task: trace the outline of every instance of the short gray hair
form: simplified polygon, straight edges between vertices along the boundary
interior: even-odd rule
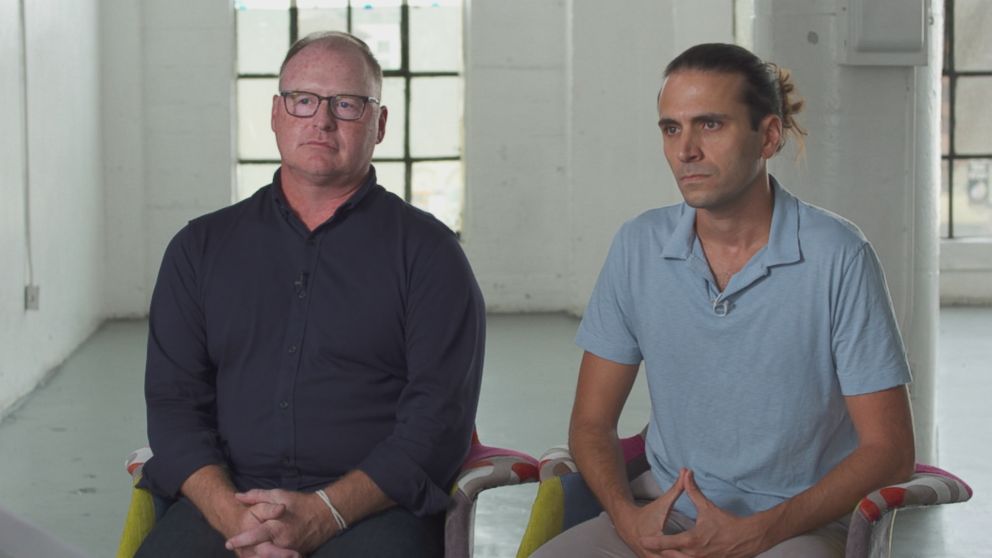
[[[311,33],[295,42],[288,51],[281,65],[279,73],[280,85],[282,76],[290,60],[308,46],[316,44],[330,50],[351,49],[357,52],[362,56],[372,73],[377,94],[381,89],[383,78],[383,72],[380,64],[366,43],[353,35],[340,31],[319,31]]]

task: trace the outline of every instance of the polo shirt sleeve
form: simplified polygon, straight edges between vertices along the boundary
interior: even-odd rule
[[[909,383],[911,376],[880,262],[870,244],[865,241],[846,265],[834,303],[832,322],[832,346],[838,378],[842,393],[847,396],[876,392]]]
[[[153,455],[144,468],[144,483],[154,492],[167,497],[176,497],[182,484],[193,472],[206,465],[226,463],[219,447],[215,416],[215,384],[216,370],[207,353],[203,310],[197,294],[198,277],[196,248],[191,230],[188,224],[171,242],[166,250],[151,301],[145,382],[148,436]]]
[[[629,278],[630,243],[627,241],[632,228],[628,222],[615,236],[607,257],[591,296],[576,335],[576,344],[585,350],[607,360],[628,365],[639,364],[643,358],[632,325],[633,309]]]
[[[446,509],[452,484],[469,450],[479,395],[484,356],[485,326],[485,307],[483,298],[467,260],[455,236],[449,232],[435,246],[431,253],[423,257],[414,257],[411,266],[405,317],[405,345],[407,365],[407,383],[400,396],[396,412],[396,425],[392,433],[372,450],[357,468],[367,474],[383,492],[399,505],[420,516],[442,512]]]

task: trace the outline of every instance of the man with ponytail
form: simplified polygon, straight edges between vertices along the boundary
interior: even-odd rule
[[[668,65],[657,103],[664,150],[685,203],[648,211],[626,223],[616,236],[578,332],[576,341],[584,350],[570,429],[570,447],[586,481],[606,512],[562,534],[539,550],[538,556],[787,557],[843,557],[848,517],[858,500],[873,489],[908,479],[914,464],[913,430],[907,392],[909,369],[879,262],[870,244],[853,223],[797,199],[767,171],[767,163],[792,135],[800,143],[804,134],[795,117],[802,106],[788,73],[736,45],[704,44],[689,48]],[[618,443],[616,423],[642,361],[646,371],[653,410],[645,442],[650,471],[628,483]]]

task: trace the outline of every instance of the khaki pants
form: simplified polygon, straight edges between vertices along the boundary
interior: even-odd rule
[[[597,517],[580,524],[559,535],[541,547],[533,554],[533,558],[568,558],[577,557],[600,558],[637,558],[618,535],[608,515],[604,512]],[[812,531],[785,541],[761,554],[757,558],[843,558],[846,544],[848,519],[844,518]],[[640,503],[646,503],[659,497],[663,492],[658,486],[649,470],[630,483],[634,494]],[[663,530],[667,534],[675,534],[691,528],[694,524],[693,520],[674,510],[670,515]]]

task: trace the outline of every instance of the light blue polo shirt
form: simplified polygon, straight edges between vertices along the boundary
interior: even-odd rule
[[[577,334],[576,344],[597,356],[623,364],[645,364],[652,407],[647,440],[648,458],[659,485],[665,490],[675,481],[680,467],[692,468],[702,492],[723,509],[743,516],[769,508],[812,486],[856,447],[857,437],[843,397],[883,390],[910,382],[910,372],[878,258],[858,227],[836,215],[796,199],[773,179],[774,205],[769,242],[731,279],[723,293],[718,290],[694,230],[695,210],[684,203],[647,212],[624,224],[616,235]],[[693,518],[696,510],[684,495],[675,507]]]

